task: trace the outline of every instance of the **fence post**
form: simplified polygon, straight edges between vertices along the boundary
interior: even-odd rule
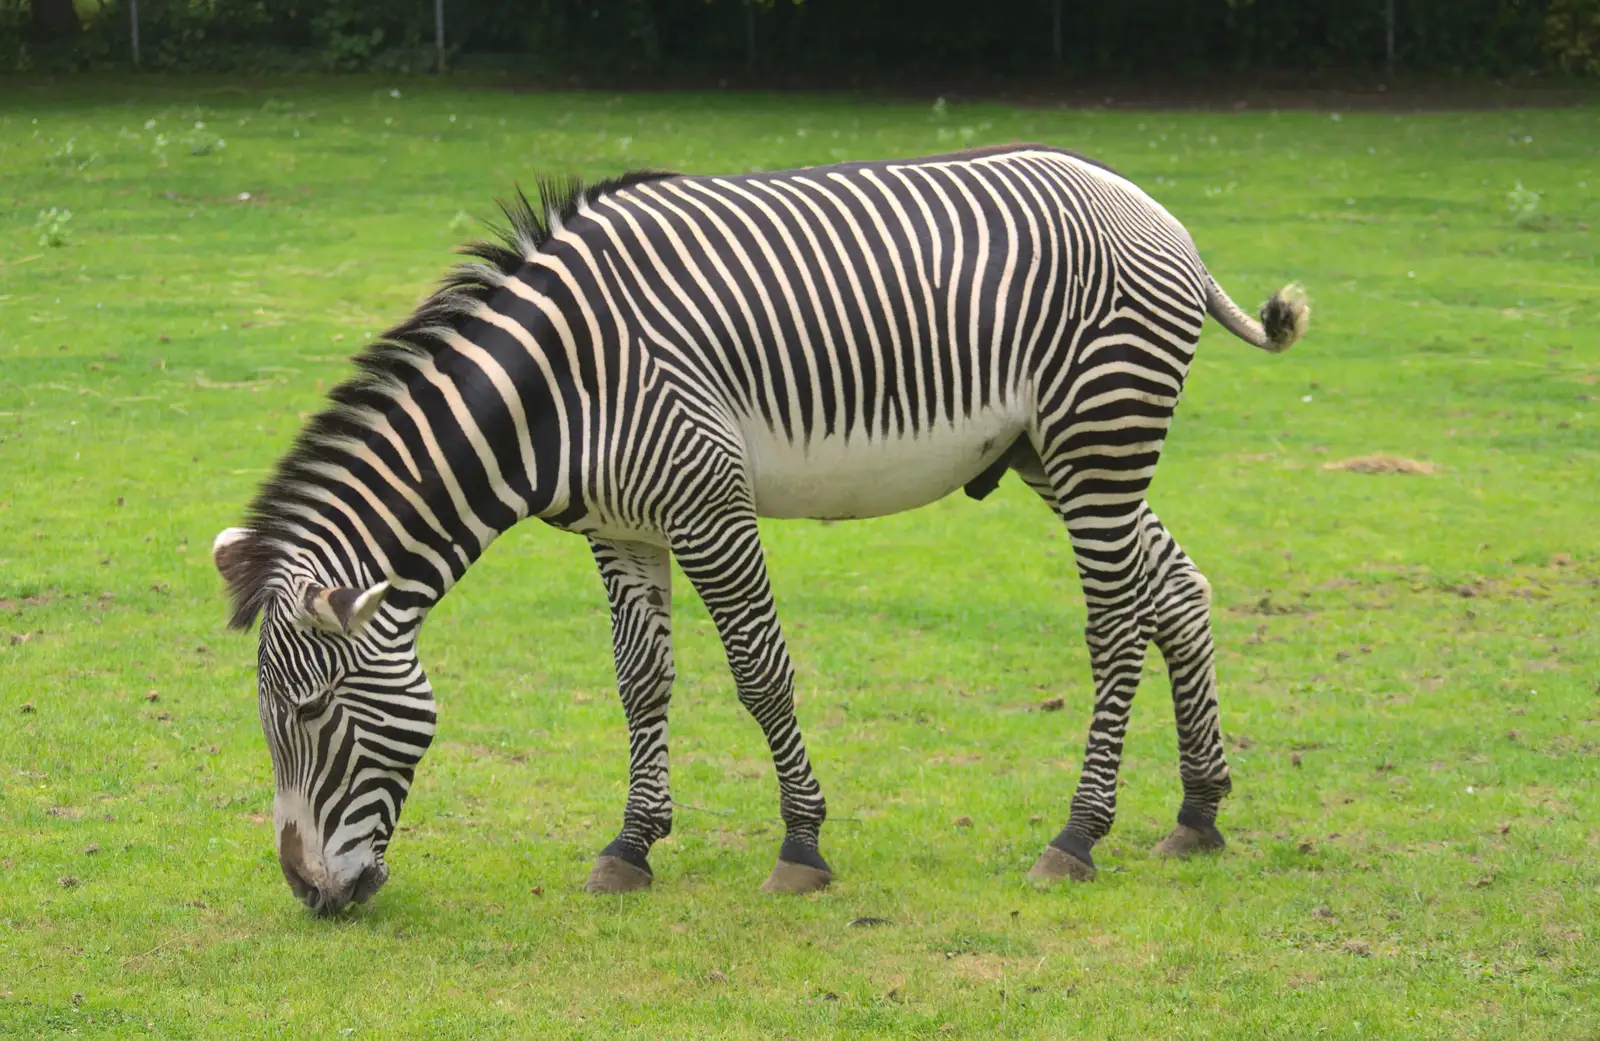
[[[436,37],[436,72],[444,73],[446,61],[443,0],[435,0],[434,5]]]
[[[140,68],[140,48],[139,29],[138,0],[130,0],[131,38],[132,56],[135,69]]]
[[[756,66],[756,41],[755,4],[754,0],[746,0],[745,4],[746,20],[745,18],[747,62],[747,68],[749,72],[754,73]]]
[[[1386,77],[1392,79],[1394,74],[1395,50],[1395,0],[1386,0]]]
[[[1063,43],[1062,36],[1062,0],[1054,0],[1053,7],[1053,55],[1055,66],[1059,69],[1062,62]]]

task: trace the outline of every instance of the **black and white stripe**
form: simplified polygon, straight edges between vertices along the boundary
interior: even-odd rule
[[[1184,825],[1209,834],[1229,777],[1219,738],[1207,583],[1144,501],[1207,312],[1256,346],[1281,351],[1302,332],[1307,308],[1293,291],[1275,295],[1258,323],[1238,310],[1210,277],[1183,227],[1137,187],[1100,165],[1052,148],[1021,146],[949,156],[726,177],[638,174],[594,188],[546,185],[543,214],[513,205],[506,246],[484,245],[417,314],[358,359],[362,374],[333,393],[337,405],[314,420],[257,500],[230,562],[218,551],[241,625],[262,609],[262,715],[327,687],[347,735],[388,726],[391,701],[418,712],[427,688],[413,656],[415,628],[495,535],[530,515],[588,536],[611,603],[617,673],[630,733],[630,790],[621,831],[604,855],[646,873],[648,848],[672,827],[665,734],[672,675],[669,556],[675,556],[717,622],[742,701],[762,726],[777,766],[787,838],[781,859],[827,881],[816,840],[826,809],[793,714],[793,672],[767,579],[756,516],[852,517],[898,512],[1015,469],[1066,522],[1085,589],[1096,698],[1082,778],[1057,849],[1088,863],[1090,846],[1110,828],[1127,714],[1150,639],[1170,663],[1180,735]],[[349,737],[299,724],[267,727],[279,776],[310,793],[320,843],[361,833],[335,782]],[[353,796],[386,841],[405,791],[396,750],[382,796]],[[320,683],[310,643],[291,656],[290,629],[301,639],[375,649],[343,663],[339,684]],[[354,633],[338,611],[364,589],[377,614]],[[403,742],[405,781],[426,742]]]

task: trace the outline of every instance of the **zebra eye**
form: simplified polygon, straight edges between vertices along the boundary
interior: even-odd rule
[[[317,695],[294,705],[294,710],[298,718],[302,721],[308,721],[322,714],[332,699],[333,693],[337,684],[330,685]]]

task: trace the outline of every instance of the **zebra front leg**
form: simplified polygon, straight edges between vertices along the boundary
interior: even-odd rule
[[[629,789],[621,832],[599,855],[584,888],[591,892],[624,892],[648,887],[654,879],[647,858],[653,843],[671,833],[672,807],[668,770],[667,713],[674,673],[670,618],[671,601],[670,556],[665,548],[630,542],[612,542],[591,538],[591,548],[606,588],[611,610],[613,646],[619,691],[629,730]]]
[[[1167,664],[1174,702],[1183,795],[1175,829],[1154,848],[1158,855],[1184,857],[1193,853],[1222,849],[1226,842],[1214,823],[1221,801],[1231,791],[1231,779],[1221,739],[1210,615],[1211,586],[1151,510],[1143,523],[1147,556],[1153,573],[1156,614],[1155,640]]]
[[[777,863],[762,889],[771,892],[805,893],[827,887],[833,874],[819,852],[819,833],[827,812],[824,797],[812,771],[794,710],[794,670],[776,613],[753,508],[699,524],[673,540],[673,551],[718,627],[740,700],[762,728],[774,761],[780,790],[780,813],[787,829]]]

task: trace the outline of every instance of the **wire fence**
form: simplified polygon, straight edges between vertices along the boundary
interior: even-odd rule
[[[336,69],[403,67],[441,72],[459,61],[480,66],[497,60],[544,72],[741,72],[749,76],[827,71],[859,77],[882,73],[1171,75],[1331,69],[1481,75],[1595,74],[1600,71],[1600,0],[1127,0],[1119,5],[1068,0],[918,0],[617,0],[328,0],[316,6],[285,0],[104,0],[80,10],[72,0],[0,0],[0,63],[8,50],[70,46],[81,64],[127,62],[136,68],[205,69],[293,63]]]

